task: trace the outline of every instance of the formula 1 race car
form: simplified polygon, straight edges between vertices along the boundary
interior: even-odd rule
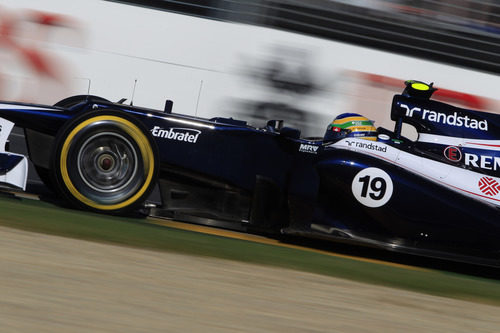
[[[431,85],[416,81],[407,81],[403,94],[394,96],[390,117],[396,124],[393,131],[374,127],[371,121],[357,114],[342,114],[335,119],[321,138],[300,138],[300,130],[282,126],[282,121],[270,120],[265,128],[254,128],[239,120],[221,117],[205,119],[172,113],[172,102],[168,100],[164,111],[158,111],[112,102],[93,96],[73,96],[51,106],[5,102],[0,103],[2,149],[10,121],[24,129],[30,159],[47,187],[76,207],[104,213],[124,214],[141,208],[155,186],[159,184],[161,199],[160,209],[179,219],[191,217],[201,221],[222,221],[228,225],[256,232],[279,233],[319,238],[404,252],[496,266],[500,265],[500,216],[498,208],[500,204],[500,115],[459,108],[429,99],[435,90]],[[19,188],[25,187],[26,168],[23,156],[0,151],[0,164],[3,184]],[[415,141],[401,135],[402,123],[412,125],[419,134]]]

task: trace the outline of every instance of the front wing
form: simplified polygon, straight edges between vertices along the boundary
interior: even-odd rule
[[[0,187],[25,190],[26,189],[26,185],[28,173],[28,162],[26,157],[20,154],[11,153],[6,151],[7,140],[14,126],[14,123],[0,117]]]

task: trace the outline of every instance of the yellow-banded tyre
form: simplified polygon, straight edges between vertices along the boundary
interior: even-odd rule
[[[71,203],[77,207],[105,213],[118,214],[128,213],[139,207],[146,199],[155,185],[158,171],[158,153],[156,145],[147,129],[141,124],[125,113],[120,111],[98,110],[77,117],[66,124],[57,134],[52,169],[58,192]]]

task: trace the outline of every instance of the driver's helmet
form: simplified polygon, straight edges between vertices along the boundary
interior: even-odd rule
[[[372,121],[365,117],[354,113],[344,113],[336,117],[328,126],[324,138],[327,141],[336,141],[348,137],[376,141],[377,139],[377,130]]]

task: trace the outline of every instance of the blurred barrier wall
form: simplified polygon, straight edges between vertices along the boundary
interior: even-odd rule
[[[93,0],[46,0],[42,1],[16,0],[2,0],[0,7],[0,98],[51,104],[69,95],[91,93],[114,101],[134,96],[134,105],[162,109],[166,98],[174,100],[174,112],[192,114],[207,117],[224,115],[249,120],[255,125],[261,125],[269,118],[282,118],[290,126],[300,127],[307,136],[321,136],[328,122],[340,112],[355,112],[366,115],[387,127],[392,125],[388,119],[392,94],[401,92],[405,78],[428,81],[457,95],[440,96],[458,105],[486,110],[500,110],[497,100],[499,81],[495,75],[411,56],[402,55],[258,25],[210,19],[116,2]]]
[[[346,42],[396,53],[422,57],[430,60],[461,65],[500,74],[500,3],[496,0],[458,0],[448,1],[424,0],[250,0],[107,0],[180,13],[229,22],[237,22],[294,32],[327,39]]]

